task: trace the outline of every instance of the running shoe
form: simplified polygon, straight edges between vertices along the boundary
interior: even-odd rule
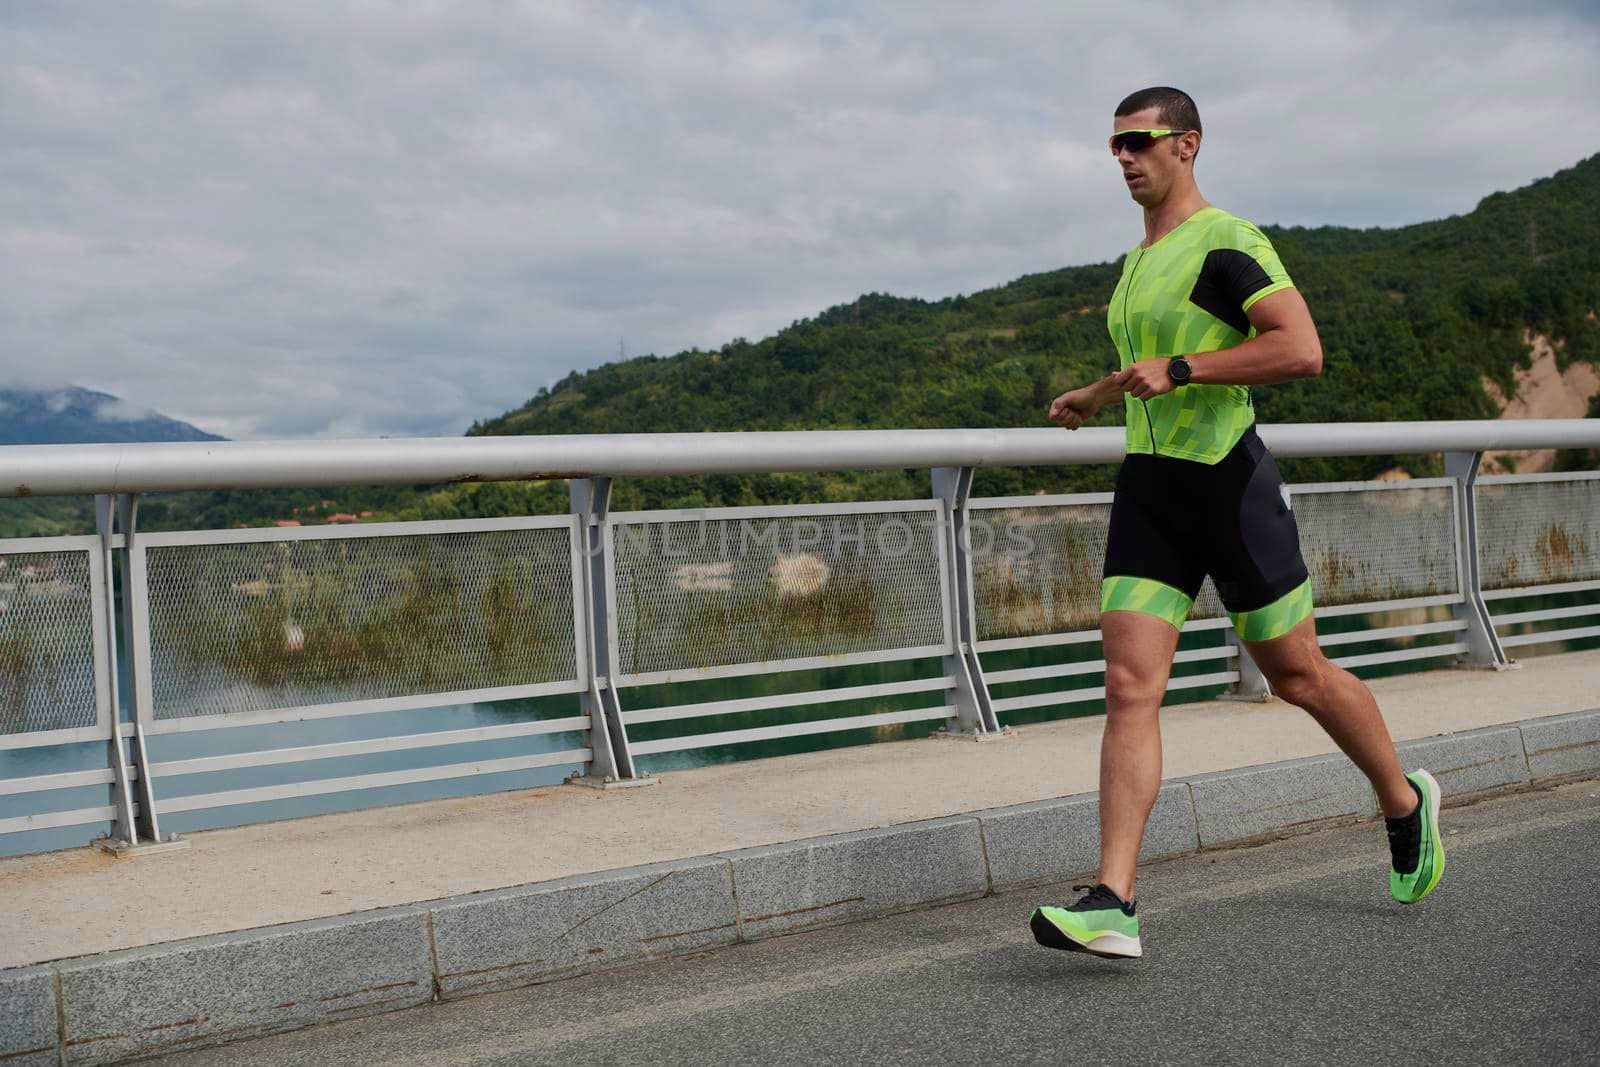
[[[1414,812],[1404,818],[1385,819],[1392,857],[1390,888],[1392,897],[1403,905],[1418,902],[1430,893],[1440,881],[1445,865],[1445,855],[1438,826],[1440,788],[1436,780],[1424,769],[1405,775],[1418,795],[1419,802]]]
[[[1142,954],[1136,905],[1132,902],[1124,901],[1103,883],[1092,887],[1084,885],[1074,886],[1075,891],[1086,891],[1078,901],[1068,907],[1040,906],[1033,914],[1030,925],[1036,941],[1043,946],[1070,951],[1080,951],[1107,958],[1139,958]]]

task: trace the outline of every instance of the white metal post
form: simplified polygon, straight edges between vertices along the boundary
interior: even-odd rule
[[[1466,621],[1467,626],[1463,636],[1470,649],[1459,658],[1462,664],[1488,669],[1505,669],[1514,665],[1501,645],[1483,595],[1480,567],[1475,487],[1483,452],[1444,452],[1445,474],[1455,480],[1457,543],[1462,602],[1452,608],[1457,619]]]
[[[138,494],[121,494],[116,498],[117,526],[124,539],[120,555],[123,593],[122,616],[125,649],[129,666],[129,705],[132,735],[129,739],[132,762],[137,770],[137,823],[141,838],[131,850],[138,853],[161,852],[188,848],[189,842],[174,834],[160,831],[146,732],[152,713],[152,696],[148,593],[143,546],[136,543],[137,533]],[[120,854],[130,850],[115,850]]]
[[[113,539],[115,530],[116,502],[111,495],[102,494],[95,497],[96,524],[103,564],[101,572],[104,576],[102,603],[96,607],[104,614],[109,654],[104,665],[105,676],[99,682],[108,691],[110,706],[110,734],[107,741],[107,757],[114,776],[109,790],[114,814],[112,829],[106,844],[111,847],[128,848],[138,845],[139,833],[132,788],[121,733],[117,645],[116,605]]]
[[[590,744],[593,754],[588,775],[576,780],[593,786],[626,782],[643,784],[635,772],[615,687],[609,635],[612,625],[608,609],[605,558],[605,523],[609,508],[612,479],[572,479],[569,483],[570,510],[577,516],[584,577],[582,583],[585,596],[584,625],[576,640],[583,642],[587,653],[586,687],[580,694],[582,706],[591,719]]]
[[[974,471],[972,467],[935,467],[931,471],[932,494],[944,504],[938,521],[946,546],[947,572],[942,578],[950,590],[951,616],[950,623],[955,652],[943,658],[944,672],[955,680],[954,699],[957,716],[950,724],[951,731],[981,739],[1001,736],[976,649],[975,602],[971,576],[969,515],[968,503]]]

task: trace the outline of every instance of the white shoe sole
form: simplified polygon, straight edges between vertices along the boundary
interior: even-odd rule
[[[1086,944],[1080,943],[1084,951],[1094,955],[1109,958],[1140,958],[1142,954],[1141,941],[1136,937],[1130,937],[1116,933],[1105,933]]]

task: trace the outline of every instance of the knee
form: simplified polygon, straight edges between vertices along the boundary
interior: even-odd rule
[[[1268,679],[1273,693],[1287,702],[1307,710],[1313,710],[1320,702],[1320,696],[1327,681],[1326,662],[1320,658],[1277,671]]]
[[[1162,693],[1162,687],[1152,684],[1150,672],[1142,672],[1126,664],[1112,663],[1107,666],[1105,674],[1107,716],[1120,717],[1150,713],[1158,709]]]

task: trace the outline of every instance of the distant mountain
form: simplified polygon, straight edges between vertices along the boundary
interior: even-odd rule
[[[0,388],[0,445],[25,444],[151,442],[211,441],[225,439],[152,411],[134,409],[113,395],[72,386],[50,390]]]

